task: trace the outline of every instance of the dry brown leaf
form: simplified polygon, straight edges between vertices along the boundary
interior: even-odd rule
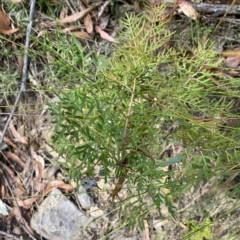
[[[0,31],[5,30],[9,30],[10,28],[10,20],[8,16],[1,10],[0,11]]]
[[[65,19],[63,18],[67,17],[67,9],[65,8],[63,8],[60,13],[59,19]]]
[[[32,235],[34,236],[33,230],[31,228],[28,224],[26,220],[25,220],[21,214],[21,212],[19,212],[19,209],[14,200],[14,207],[12,209],[11,213],[14,214],[15,217],[18,222],[23,224]]]
[[[45,182],[41,182],[37,180],[33,180],[32,183],[32,185],[34,189],[37,193],[42,192],[43,192],[46,187],[47,184]]]
[[[18,133],[15,128],[12,122],[12,120],[9,125],[9,129],[14,137],[16,139],[13,139],[17,142],[19,142],[23,144],[28,144],[27,140]]]
[[[239,66],[240,62],[240,48],[237,48],[233,50],[226,50],[221,53],[222,56],[226,58],[224,60],[223,62],[226,67],[235,68]]]
[[[18,156],[13,153],[6,151],[4,151],[2,152],[5,157],[12,161],[16,163],[21,167],[24,168],[25,164]]]
[[[80,31],[70,32],[73,30],[79,29],[79,26],[72,26],[68,27],[60,31],[61,33],[65,33],[73,35],[76,37],[80,38],[91,39],[91,36],[86,32]]]
[[[55,187],[59,188],[64,189],[67,191],[72,191],[73,189],[73,187],[69,184],[64,183],[62,180],[52,180],[54,181],[50,181],[48,184],[49,187]]]
[[[50,166],[44,169],[43,178],[51,181],[55,179],[56,179],[56,174],[60,168],[59,167],[58,165],[52,165],[54,166]]]
[[[194,20],[196,20],[198,15],[198,14],[191,4],[188,2],[184,0],[179,3],[179,8],[178,12],[182,12],[183,13],[188,17],[189,17]]]
[[[16,29],[5,30],[1,30],[0,28],[0,33],[4,34],[5,35],[9,35],[14,33],[18,31],[18,28],[14,28]]]
[[[60,32],[63,33],[71,32],[71,31],[79,29],[79,26],[70,26],[66,27],[66,28],[61,30]]]
[[[17,147],[14,143],[13,144],[11,140],[5,137],[4,137],[3,141],[14,148],[15,149],[17,149]],[[2,133],[0,131],[0,137],[2,137]]]
[[[59,188],[65,190],[66,192],[70,192],[73,191],[73,187],[71,185],[67,184],[60,180],[55,180],[51,181],[47,184],[46,189],[44,192],[44,194],[48,194],[50,192],[55,188]]]
[[[12,181],[15,181],[17,184],[17,186],[19,189],[24,191],[24,187],[23,187],[21,182],[18,176],[15,176],[14,172],[8,167],[0,161],[0,164],[1,168],[5,170],[10,177],[11,177]]]
[[[43,171],[41,163],[40,163],[33,159],[34,168],[35,172],[35,180],[37,181],[41,179],[43,174]]]
[[[16,198],[17,202],[19,206],[19,207],[23,207],[28,209],[29,208],[30,208],[32,203],[34,203],[37,199],[37,197],[33,197],[31,198],[27,198],[29,199],[22,200],[18,198]]]
[[[98,26],[95,26],[95,31],[100,34],[101,37],[106,40],[114,43],[118,43],[117,42],[114,38],[104,31]]]
[[[111,195],[112,199],[113,201],[114,199],[118,194],[121,190],[124,182],[125,181],[125,177],[124,176],[120,176],[117,183],[116,182],[115,187]]]
[[[1,172],[0,174],[0,199],[3,199],[5,196],[6,192],[4,184],[5,184],[4,178],[3,177]]]
[[[225,58],[224,63],[224,64],[226,67],[235,68],[239,66],[240,62],[240,56],[237,56],[233,57],[229,57]]]
[[[42,170],[45,168],[45,162],[43,158],[35,152],[32,146],[30,148],[32,158],[41,164]]]
[[[62,24],[74,22],[80,19],[86,15],[88,13],[93,10],[96,6],[91,6],[93,7],[90,7],[82,11],[66,17],[62,19],[61,18],[58,22]]]
[[[0,33],[5,34],[3,35],[8,35],[13,33],[17,31],[18,31],[17,27],[16,29],[11,29],[10,26],[10,20],[8,16],[2,11],[0,9]]]
[[[17,182],[16,186],[19,190],[20,191],[23,193],[24,193],[26,189],[25,189],[20,181],[20,179],[19,178],[16,179],[19,179],[18,181],[15,182]]]
[[[91,39],[91,37],[87,32],[83,32],[79,31],[80,32],[70,32],[69,34],[73,35],[78,38]]]
[[[89,13],[85,16],[84,20],[84,24],[88,33],[91,34],[93,31],[93,24],[92,19],[90,14]]]

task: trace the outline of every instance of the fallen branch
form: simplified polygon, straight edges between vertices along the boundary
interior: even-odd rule
[[[192,5],[198,13],[201,13],[210,14],[214,16],[219,16],[223,15],[227,12],[228,15],[240,15],[240,5],[236,5],[238,4],[232,6],[231,5],[232,4],[223,4],[205,3],[191,3]],[[173,6],[175,2],[174,0],[166,0],[167,5],[169,6]],[[230,5],[232,7],[229,11],[229,9]]]
[[[227,10],[229,9],[230,5],[226,4],[215,4],[205,3],[201,3],[199,4],[193,4],[193,6],[197,11],[198,12],[206,13],[209,14],[213,14],[213,16],[217,16],[225,14],[228,11],[227,15],[240,15],[240,5],[233,5],[229,11]]]

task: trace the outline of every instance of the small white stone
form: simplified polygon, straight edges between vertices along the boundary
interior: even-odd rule
[[[91,207],[89,212],[92,217],[96,218],[100,217],[104,215],[104,211],[100,209],[96,206],[92,206],[94,207]]]

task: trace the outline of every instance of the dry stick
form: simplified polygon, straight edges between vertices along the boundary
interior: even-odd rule
[[[0,139],[0,144],[2,143],[7,130],[10,122],[16,110],[18,104],[20,100],[22,93],[26,91],[26,83],[28,68],[28,51],[30,43],[30,35],[32,27],[33,17],[35,6],[35,4],[36,0],[31,0],[31,3],[29,17],[29,22],[27,27],[25,43],[24,52],[23,65],[22,74],[21,85],[20,90],[17,96],[12,110],[5,125],[2,135]]]
[[[21,211],[19,206],[17,202],[17,200],[12,190],[8,181],[7,176],[6,178],[4,173],[0,168],[0,172],[1,172],[4,179],[13,198],[17,207],[18,211],[19,211],[19,215],[21,219],[22,224],[21,225],[21,226],[29,236],[32,240],[37,240],[29,231],[25,225],[24,219],[23,219]]]
[[[144,220],[144,224],[145,236],[145,240],[150,240],[150,236],[149,238],[150,234],[149,227],[147,220]]]
[[[218,13],[221,13],[222,16],[227,10],[227,14],[236,15],[240,15],[239,6],[240,5],[233,5],[230,10],[229,8],[229,4],[221,4],[203,3],[198,3],[200,4],[194,3],[193,5],[195,9],[199,12],[206,14],[210,14],[210,17],[218,16]]]
[[[0,231],[0,234],[6,236],[15,240],[21,240],[21,239],[11,234],[7,233],[3,231]]]
[[[237,0],[233,0],[231,4],[227,10],[224,15],[219,21],[217,25],[214,29],[211,35],[211,38],[213,36],[220,25],[226,17],[228,13],[229,13],[236,1]]]

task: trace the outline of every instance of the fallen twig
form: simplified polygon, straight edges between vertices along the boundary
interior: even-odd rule
[[[11,234],[7,233],[3,231],[0,231],[0,234],[8,237],[15,240],[19,240],[21,239]]]
[[[234,5],[236,1],[237,0],[233,0],[231,4],[225,12],[223,16],[220,20],[217,25],[214,29],[211,35],[213,36],[218,28],[219,28],[220,25],[223,21],[234,6]]]
[[[145,236],[145,240],[150,240],[150,238],[149,235],[150,237],[149,226],[147,220],[144,220],[144,226]]]
[[[20,100],[22,93],[26,91],[26,83],[28,68],[28,51],[30,43],[30,35],[32,27],[33,18],[33,14],[34,14],[36,0],[31,0],[30,10],[29,17],[29,22],[27,27],[25,43],[24,51],[23,64],[22,74],[21,85],[20,90],[17,96],[15,101],[14,106],[10,114],[3,130],[2,135],[0,139],[0,144],[2,143],[7,130],[10,122],[16,110],[18,104]]]

